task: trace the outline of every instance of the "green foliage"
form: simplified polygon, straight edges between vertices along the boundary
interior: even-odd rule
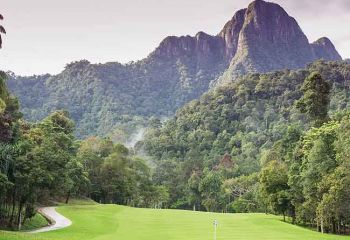
[[[282,144],[285,138],[281,141],[276,143],[272,152],[277,160],[267,161],[260,174],[260,179],[261,191],[274,211],[285,213],[292,217],[294,222],[308,225],[316,227],[320,232],[344,233],[349,220],[349,191],[347,186],[350,182],[348,155],[347,156],[349,137],[349,117],[348,113],[343,113],[341,117],[337,117],[337,120],[331,120],[317,128],[314,127],[303,133],[301,139],[293,138],[292,144],[287,145]]]
[[[8,92],[3,78],[0,78],[0,93],[2,106],[0,116],[0,141],[0,222],[11,228],[19,228],[23,223],[27,223],[24,228],[36,225],[36,205],[40,202],[46,202],[52,199],[64,199],[67,204],[72,196],[90,196],[97,201],[105,203],[117,203],[143,207],[155,207],[160,208],[166,206],[169,198],[167,187],[153,184],[151,171],[145,161],[131,154],[127,148],[120,144],[115,144],[110,140],[93,137],[81,142],[76,142],[74,135],[75,125],[67,111],[58,111],[54,112],[39,122],[33,124],[29,124],[20,119],[18,101]]]
[[[321,125],[328,120],[328,109],[330,101],[330,97],[329,96],[331,87],[328,82],[325,81],[319,73],[313,71],[305,80],[301,89],[303,92],[303,97],[297,102],[297,106],[303,113],[307,113],[311,120],[317,126]]]
[[[25,231],[36,229],[47,226],[49,224],[47,220],[41,215],[39,214],[35,214],[34,216],[30,218],[25,222],[24,223],[22,227],[22,230]]]
[[[58,197],[64,195],[69,190],[72,175],[69,174],[73,159],[74,151],[73,143],[74,139],[73,134],[73,124],[66,112],[55,112],[41,122],[33,125],[29,125],[20,121],[17,122],[20,130],[13,143],[0,142],[1,154],[1,184],[3,187],[2,195],[0,196],[1,208],[0,218],[11,227],[15,225],[20,226],[20,223],[25,222],[35,216],[35,205],[39,199],[43,200],[49,197]],[[81,176],[73,176],[78,178]]]
[[[3,114],[6,108],[6,106],[5,102],[1,99],[0,100],[0,114]]]
[[[85,171],[87,179],[84,177],[83,181],[75,181],[75,183],[80,183],[77,187],[81,185],[85,186],[88,182],[88,188],[86,194],[97,202],[104,203],[114,203],[142,207],[165,207],[162,205],[168,202],[168,194],[166,186],[157,186],[153,184],[150,169],[144,160],[131,154],[127,148],[120,144],[114,144],[108,139],[100,139],[95,137],[91,137],[81,142],[80,146],[77,152],[77,162],[79,164],[77,169],[80,177]]]
[[[0,116],[0,207],[0,222],[5,226],[9,228],[18,228],[24,223],[24,229],[31,226],[36,226],[36,206],[39,201],[46,201],[50,198],[59,198],[64,195],[77,194],[81,193],[83,187],[81,187],[86,179],[86,175],[81,164],[75,160],[74,125],[67,112],[59,111],[53,113],[40,122],[33,124],[28,124],[21,119],[18,100],[8,92],[5,82],[5,74],[0,71],[0,103],[1,107]]]
[[[181,208],[190,208],[202,202],[202,197],[196,185],[197,178],[205,178],[204,169],[208,169],[207,173],[220,168],[221,161],[227,153],[232,161],[232,165],[221,171],[223,181],[241,176],[247,176],[260,171],[262,166],[272,161],[285,162],[288,166],[288,173],[298,168],[298,163],[293,161],[294,157],[294,150],[299,143],[304,131],[314,124],[307,114],[303,114],[296,107],[296,101],[309,103],[308,109],[324,121],[328,116],[332,117],[349,108],[349,89],[345,86],[349,85],[350,68],[348,64],[340,62],[324,62],[320,61],[312,64],[302,70],[288,70],[264,74],[252,74],[244,76],[222,86],[218,86],[204,95],[198,100],[192,101],[177,111],[176,116],[163,124],[154,124],[146,131],[143,147],[155,160],[157,174],[161,183],[166,183],[169,190],[171,203],[183,200],[183,196],[187,195],[188,205],[182,204]],[[294,181],[299,185],[297,173],[294,178],[287,181]],[[312,97],[316,96],[317,100],[313,106]],[[219,210],[224,210],[225,206],[221,205]],[[262,205],[255,208],[262,211]],[[169,164],[170,168],[164,167],[165,163]],[[289,168],[291,164],[295,168]],[[256,193],[252,199],[258,196]],[[204,206],[196,206],[197,209]],[[330,92],[329,86],[333,87]]]
[[[277,213],[281,214],[285,217],[287,211],[293,211],[289,191],[288,181],[287,166],[283,162],[275,161],[271,161],[261,170],[260,177],[260,182],[262,194],[268,198],[268,202],[273,210]]]
[[[208,89],[210,81],[216,78],[225,68],[222,58],[217,61],[199,62],[196,55],[181,54],[175,57],[160,56],[153,54],[144,60],[125,64],[116,63],[92,64],[85,60],[68,64],[62,73],[53,76],[49,75],[22,77],[11,75],[9,81],[9,88],[20,98],[22,105],[22,110],[26,119],[30,121],[39,121],[54,111],[64,109],[70,112],[71,117],[76,123],[76,136],[82,139],[94,135],[104,137],[116,129],[127,134],[127,137],[152,116],[165,117],[173,115],[176,110],[187,102],[198,97]]]
[[[212,171],[208,173],[204,173],[205,175],[201,181],[198,189],[201,193],[203,198],[202,202],[205,207],[207,211],[217,211],[219,206],[222,201],[221,200],[222,192],[221,194],[222,184],[222,177],[220,173],[218,172]]]
[[[0,71],[0,142],[9,142],[13,141],[16,137],[16,133],[17,127],[16,121],[21,117],[21,113],[19,111],[19,104],[17,99],[13,96],[12,96],[7,88],[5,81],[6,79],[6,74]]]
[[[233,178],[228,179],[224,181],[223,186],[225,193],[233,202],[230,207],[229,211],[241,213],[252,212],[262,212],[264,209],[264,203],[260,195],[261,195],[259,191],[260,186],[259,181],[259,176],[256,172],[248,176],[241,176]]]

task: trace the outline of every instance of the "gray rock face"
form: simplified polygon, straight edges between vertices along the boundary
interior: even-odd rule
[[[302,67],[307,63],[313,60],[312,52],[306,37],[298,25],[294,18],[290,17],[279,5],[258,0],[250,4],[245,15],[245,21],[241,30],[239,37],[237,53],[232,61],[233,66],[232,70],[242,74],[248,72],[264,72],[278,69],[289,68],[297,68]]]
[[[335,48],[335,47],[329,39],[325,37],[323,37],[311,44],[314,55],[317,59],[333,60],[334,61],[343,59],[341,57]]]
[[[291,69],[302,68],[307,64],[321,58],[325,60],[342,60],[337,51],[329,39],[323,38],[310,45],[307,38],[300,28],[295,19],[288,15],[286,11],[277,4],[267,2],[260,0],[256,0],[250,4],[245,12],[244,23],[240,32],[238,42],[237,51],[232,60],[229,69],[224,73],[224,78],[230,78],[250,72],[266,72],[288,68]]]
[[[225,56],[228,61],[232,61],[231,60],[236,53],[237,51],[238,45],[239,35],[244,23],[245,17],[246,9],[241,9],[243,10],[239,10],[229,22],[227,22],[222,30],[218,35],[224,42],[225,46]]]
[[[198,61],[203,62],[214,62],[213,59],[218,63],[228,65],[235,54],[237,49],[239,34],[242,28],[246,9],[242,9],[237,12],[230,21],[227,22],[224,27],[218,35],[214,36],[209,35],[203,32],[198,32],[194,37],[190,36],[183,36],[179,37],[173,36],[168,37],[163,40],[160,45],[150,56],[154,58],[160,57],[169,59],[186,56],[196,56]]]
[[[288,68],[291,69],[302,68],[307,64],[319,59],[330,60],[340,60],[342,59],[332,43],[328,38],[323,38],[311,44],[299,26],[296,20],[292,17],[279,5],[261,0],[257,0],[248,5],[247,9],[238,10],[231,20],[227,22],[222,30],[217,36],[211,36],[202,32],[198,33],[195,37],[188,36],[182,37],[169,37],[164,40],[151,56],[173,58],[184,56],[194,56],[195,63],[199,68],[206,67],[217,69],[223,69],[218,66],[225,66],[229,67],[224,76],[232,77],[250,72],[266,72]]]
[[[198,32],[195,37],[187,36],[180,36],[182,37],[171,36],[164,39],[159,46],[148,58],[148,60],[157,61],[176,61],[185,59],[189,60],[191,65],[195,67],[197,71],[206,69],[211,70],[209,69],[225,68],[225,58],[224,53],[225,49],[224,42],[218,37],[209,35],[203,32]]]

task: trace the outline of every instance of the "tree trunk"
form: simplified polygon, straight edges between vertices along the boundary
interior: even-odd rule
[[[70,197],[71,193],[72,192],[68,191],[66,198],[65,204],[68,204]]]
[[[19,204],[18,215],[17,219],[18,225],[18,231],[22,230],[21,229],[22,219],[22,214],[23,204],[21,201]]]
[[[22,214],[20,210],[18,218],[18,231],[20,231],[22,226]]]
[[[12,224],[14,220],[15,212],[16,203],[15,196],[15,192],[14,192],[12,197],[13,197],[12,201],[12,205],[11,216],[9,222],[9,227],[12,227]]]
[[[334,219],[332,219],[332,233],[335,234],[337,233],[336,227],[336,223]]]
[[[292,224],[295,224],[296,220],[296,215],[294,206],[291,213],[292,217]]]

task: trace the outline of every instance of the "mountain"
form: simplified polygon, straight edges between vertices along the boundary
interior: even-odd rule
[[[288,68],[295,69],[305,67],[305,65],[319,59],[331,61],[341,60],[341,57],[329,39],[324,37],[310,44],[307,38],[299,26],[296,20],[292,17],[280,6],[276,4],[260,0],[256,0],[249,5],[245,12],[244,21],[238,37],[237,49],[227,71],[223,74],[223,78],[230,79],[251,72],[257,72],[261,73]]]
[[[335,47],[329,39],[325,37],[324,37],[320,39],[311,44],[312,49],[314,56],[318,59],[326,59],[335,61],[338,60],[342,59],[341,57],[335,48]]]
[[[11,90],[20,98],[23,113],[28,120],[35,121],[42,118],[52,111],[58,109],[67,109],[77,124],[77,137],[112,134],[111,130],[117,128],[116,134],[133,131],[126,126],[142,126],[147,119],[152,116],[165,117],[173,115],[177,109],[190,100],[197,98],[211,87],[221,75],[221,79],[230,79],[249,72],[265,72],[288,68],[293,69],[303,67],[308,63],[320,58],[327,60],[340,60],[341,58],[332,44],[326,37],[310,44],[295,20],[291,17],[277,4],[257,0],[251,3],[247,9],[243,9],[236,12],[231,20],[226,23],[221,31],[215,36],[200,32],[193,36],[172,36],[165,38],[155,50],[146,58],[142,60],[125,64],[114,62],[102,64],[92,64],[85,60],[68,64],[62,72],[56,75],[50,75],[22,77],[11,74],[8,83]]]

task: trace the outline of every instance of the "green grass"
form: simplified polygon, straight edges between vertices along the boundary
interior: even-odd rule
[[[48,224],[47,218],[46,220],[41,214],[37,213],[34,217],[26,221],[24,225],[23,225],[21,230],[24,231],[32,230],[47,226]]]
[[[35,216],[30,219],[27,219],[21,228],[21,231],[25,231],[24,232],[36,229],[47,226],[49,223],[46,218],[44,218],[41,214],[37,213],[36,212]],[[0,230],[10,230],[12,229],[5,227],[7,226],[0,226],[1,227]],[[1,231],[0,234],[0,239],[2,239],[1,236]]]
[[[58,211],[73,221],[73,225],[65,229],[40,234],[16,235],[3,232],[0,232],[0,239],[17,240],[27,239],[30,240],[68,240],[209,240],[213,239],[213,223],[214,219],[218,220],[219,224],[217,236],[217,240],[331,240],[350,240],[350,235],[349,237],[321,234],[307,229],[282,222],[280,217],[271,215],[259,214],[220,214],[173,210],[165,210],[139,209],[113,205],[72,205],[59,207]]]

